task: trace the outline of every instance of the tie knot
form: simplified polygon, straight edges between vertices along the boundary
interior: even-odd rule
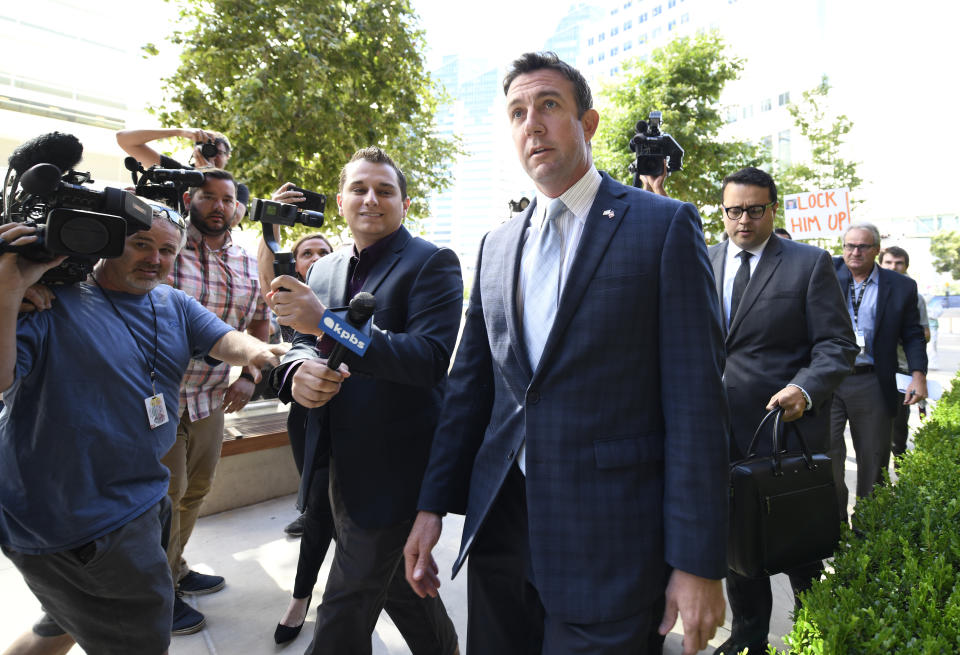
[[[752,253],[743,249],[741,252],[736,255],[736,257],[740,258],[742,264],[748,263],[751,257],[752,257]]]
[[[546,221],[556,220],[566,209],[566,206],[560,198],[554,198],[548,206],[546,216]]]

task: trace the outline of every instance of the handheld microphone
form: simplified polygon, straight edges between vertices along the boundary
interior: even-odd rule
[[[374,313],[376,305],[375,297],[371,294],[367,292],[358,292],[350,302],[346,319],[349,324],[356,328],[362,328]],[[328,367],[333,370],[337,370],[342,363],[348,348],[338,341],[331,352],[327,362]]]

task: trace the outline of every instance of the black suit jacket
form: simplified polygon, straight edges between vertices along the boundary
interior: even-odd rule
[[[733,432],[731,456],[736,459],[745,456],[749,443],[771,397],[790,383],[801,387],[811,396],[812,408],[793,424],[813,451],[824,452],[829,449],[830,409],[833,391],[850,371],[858,349],[829,254],[822,249],[771,235],[726,335],[726,360],[724,375]],[[723,290],[728,241],[708,248],[722,314]],[[763,439],[759,452],[770,453],[770,440]]]
[[[902,343],[910,371],[927,372],[926,342],[920,320],[917,297],[917,286],[914,280],[896,272],[878,267],[877,300],[872,347],[875,371],[880,384],[888,414],[895,418],[900,403],[895,376],[898,368],[897,345]],[[852,275],[841,257],[835,257],[834,262],[841,289],[848,302]]]
[[[309,411],[307,426],[308,447],[329,443],[341,494],[351,519],[364,529],[381,528],[413,517],[445,386],[447,370],[456,339],[463,307],[463,288],[459,262],[454,252],[413,237],[401,226],[401,233],[369,274],[362,289],[375,295],[374,333],[363,358],[349,352],[344,360],[353,375],[343,383],[340,391],[327,405]],[[347,305],[348,270],[352,249],[347,247],[317,261],[308,272],[307,282],[327,308]],[[317,357],[316,336],[297,334],[277,373],[281,381],[289,366],[302,359]],[[289,401],[290,375],[279,396]],[[307,478],[311,462],[305,462],[303,477]]]

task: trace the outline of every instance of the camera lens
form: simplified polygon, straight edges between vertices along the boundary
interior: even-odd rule
[[[210,159],[216,156],[219,152],[217,147],[214,142],[203,143],[200,147],[201,153],[205,159]]]

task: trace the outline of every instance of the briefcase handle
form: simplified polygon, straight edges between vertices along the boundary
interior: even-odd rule
[[[772,459],[775,475],[782,475],[782,455],[786,450],[786,422],[780,424],[783,412],[783,407],[777,407],[768,412],[761,421],[755,432],[748,448],[747,459],[755,457],[761,431],[768,420],[774,416],[772,434]],[[799,430],[793,425],[793,430],[800,444],[802,454],[806,465],[809,470],[814,470],[818,467],[813,461],[812,455]]]

